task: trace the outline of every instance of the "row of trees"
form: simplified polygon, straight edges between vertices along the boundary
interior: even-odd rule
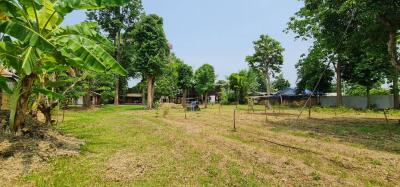
[[[182,93],[185,106],[188,90],[194,87],[199,94],[204,95],[204,99],[208,97],[208,92],[213,90],[216,77],[212,66],[207,64],[203,65],[194,74],[191,67],[178,58],[170,52],[170,46],[166,38],[163,28],[163,22],[162,18],[156,15],[145,15],[140,0],[134,0],[123,6],[91,11],[87,13],[88,19],[98,22],[100,28],[114,44],[116,50],[114,54],[115,59],[126,69],[130,78],[138,78],[142,80],[137,87],[147,94],[146,102],[149,109],[153,108],[154,98],[162,96],[169,96],[173,97]],[[119,104],[119,95],[123,95],[127,90],[127,77],[115,77],[115,95],[114,104]],[[207,106],[207,99],[205,100]]]
[[[400,25],[400,1],[396,0],[386,0],[382,1],[364,0],[320,1],[314,0],[304,0],[304,5],[289,22],[287,31],[292,31],[298,35],[298,38],[313,41],[313,45],[310,50],[308,55],[304,55],[297,65],[299,81],[297,86],[301,89],[305,88],[313,90],[317,84],[316,91],[325,92],[330,89],[335,75],[336,75],[337,106],[342,106],[343,81],[347,84],[359,85],[365,87],[366,94],[369,95],[372,88],[379,86],[386,81],[392,83],[391,91],[394,96],[394,104],[395,108],[399,108],[398,72],[400,68],[400,62],[398,56],[398,43],[396,39],[399,35],[398,33]]]

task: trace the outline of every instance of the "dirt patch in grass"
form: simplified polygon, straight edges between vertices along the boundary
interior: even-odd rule
[[[120,182],[127,182],[133,180],[142,176],[148,171],[155,167],[150,164],[149,159],[153,156],[149,155],[146,156],[142,155],[139,156],[129,151],[119,151],[112,156],[108,161],[106,166],[105,177],[107,181]]]
[[[75,156],[79,154],[80,146],[84,144],[84,142],[75,138],[63,134],[53,128],[37,127],[35,130],[22,136],[12,136],[5,134],[0,134],[0,186],[3,186],[18,177],[28,173],[33,170],[41,168],[46,165],[47,161],[52,158],[58,156]]]

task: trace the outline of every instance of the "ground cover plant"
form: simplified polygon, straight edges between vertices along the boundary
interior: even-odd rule
[[[224,106],[214,105],[199,112],[187,113],[187,120],[183,111],[176,106],[162,106],[157,110],[145,110],[138,106],[108,106],[90,111],[74,110],[66,112],[66,121],[57,128],[86,142],[79,156],[55,158],[46,166],[13,180],[9,185],[33,184],[39,186],[83,186],[92,185],[96,186],[175,185],[205,185],[250,186],[282,185],[377,186],[396,186],[400,180],[400,127],[396,121],[400,116],[395,113],[391,115],[389,124],[386,123],[382,113],[356,111],[343,113],[331,111],[316,110],[311,112],[311,119],[308,119],[308,114],[303,115],[297,123],[293,123],[299,110],[292,108],[278,108],[267,111],[268,118],[265,122],[264,106],[255,106],[255,112],[249,111],[247,106],[240,105],[236,112],[237,131],[232,130],[234,106]]]

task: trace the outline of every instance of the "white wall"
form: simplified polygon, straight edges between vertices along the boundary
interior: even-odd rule
[[[392,108],[393,108],[393,101],[394,103],[393,95],[373,95],[375,96],[370,96],[371,106],[373,106],[379,109]],[[346,107],[352,108],[363,109],[367,108],[367,97],[365,96],[343,96],[343,105]],[[336,97],[334,96],[322,96],[320,99],[321,106],[325,107],[329,107],[336,106]]]
[[[76,104],[79,105],[83,105],[83,96],[80,96],[77,100]]]

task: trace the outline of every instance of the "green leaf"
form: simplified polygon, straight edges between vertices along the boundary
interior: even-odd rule
[[[41,29],[45,29],[50,30],[57,26],[62,22],[63,18],[63,17],[58,14],[54,8],[54,4],[49,0],[43,0],[43,7],[37,12],[39,21],[39,25]]]
[[[63,95],[49,90],[44,88],[34,88],[33,91],[33,93],[40,93],[46,96],[54,98],[63,98]]]
[[[78,10],[78,9],[82,10],[93,9],[102,9],[108,7],[118,6],[123,5],[131,1],[129,0],[57,0],[55,4],[55,8],[60,14],[64,15],[69,13],[73,11],[74,10]]]
[[[0,15],[2,14],[7,16],[10,17],[20,17],[22,14],[22,12],[18,5],[13,1],[7,0],[0,0]],[[0,17],[1,20],[5,20],[6,19],[1,19]]]
[[[110,71],[118,74],[124,76],[127,74],[126,70],[106,51],[99,45],[95,42],[91,40],[80,36],[72,35],[70,36],[60,36],[55,39],[57,44],[60,48],[59,51],[65,56],[69,58],[75,58],[76,62],[80,63],[84,63],[89,66],[92,70],[99,71]]]
[[[32,73],[33,65],[35,59],[34,55],[35,57],[34,51],[32,47],[28,47],[28,49],[24,52],[23,56],[24,56],[22,64],[22,68],[24,71],[26,75],[30,75]]]
[[[106,49],[106,51],[111,52],[115,50],[112,42],[98,33],[96,30],[98,26],[96,22],[83,22],[81,23],[69,26],[59,29],[59,31],[55,34],[58,35],[65,35],[69,34],[76,35],[85,36],[85,37],[97,42],[97,43],[101,44],[102,48]]]
[[[3,91],[7,92],[5,93],[10,93],[12,92],[8,85],[8,82],[11,82],[9,79],[4,77],[0,76],[0,92]]]
[[[0,32],[7,34],[17,39],[23,43],[28,44],[33,47],[36,47],[42,50],[42,51],[51,52],[55,49],[55,46],[40,34],[30,28],[23,25],[19,23],[10,20],[8,21],[0,21]]]

